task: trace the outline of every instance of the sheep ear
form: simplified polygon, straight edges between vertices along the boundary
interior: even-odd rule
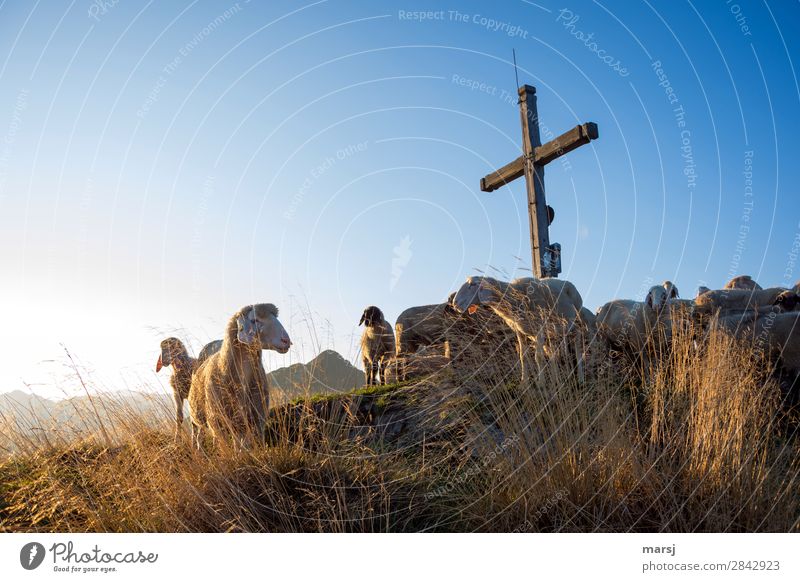
[[[648,293],[646,299],[646,303],[648,307],[652,308],[653,306],[653,302],[652,293]]]
[[[172,361],[171,344],[161,346],[159,358],[157,364],[157,372],[163,367],[171,365]]]
[[[358,325],[360,326],[364,324],[366,315],[366,310],[363,312]]]
[[[678,297],[678,293],[675,287],[673,286],[670,291],[670,298],[676,298]]]
[[[255,322],[251,321],[247,313],[242,313],[237,319],[238,332],[237,333],[237,339],[242,343],[250,345],[254,343],[256,338],[256,329]]]

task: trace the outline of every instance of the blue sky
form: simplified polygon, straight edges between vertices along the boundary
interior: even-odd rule
[[[520,82],[536,85],[541,123],[556,135],[588,120],[598,123],[601,138],[546,167],[547,196],[556,213],[550,239],[562,243],[564,276],[575,283],[591,309],[618,297],[641,298],[649,284],[671,278],[688,298],[700,284],[719,288],[730,276],[747,272],[765,285],[788,285],[800,278],[793,256],[800,244],[796,129],[800,124],[798,4],[787,2],[409,2],[88,2],[7,2],[0,3],[0,255],[4,276],[0,315],[4,324],[0,392],[29,386],[46,395],[75,392],[74,380],[64,376],[63,344],[90,370],[96,387],[153,389],[167,382],[153,372],[159,339],[172,332],[188,340],[193,349],[220,335],[225,319],[244,303],[276,302],[296,345],[286,356],[267,355],[268,368],[305,360],[328,346],[355,360],[360,312],[368,303],[381,306],[392,321],[407,306],[441,301],[470,274],[490,267],[508,278],[529,273],[530,258],[524,184],[520,181],[488,195],[479,191],[479,177],[519,156],[521,139],[511,52],[516,49]]]

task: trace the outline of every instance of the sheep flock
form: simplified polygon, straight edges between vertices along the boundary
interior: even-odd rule
[[[435,356],[444,368],[457,365],[466,345],[490,355],[488,341],[504,336],[515,349],[519,364],[516,376],[522,384],[536,380],[550,362],[567,363],[580,383],[623,358],[648,369],[659,356],[653,345],[669,346],[675,331],[690,325],[697,348],[711,331],[725,333],[738,341],[749,342],[764,356],[759,361],[787,381],[792,394],[800,371],[800,282],[792,288],[763,288],[749,276],[741,274],[717,290],[701,287],[694,299],[681,298],[677,286],[669,280],[650,288],[642,300],[618,299],[607,302],[594,313],[587,309],[577,288],[569,281],[552,278],[519,278],[508,282],[485,276],[472,276],[442,302],[404,309],[393,326],[375,304],[365,308],[358,325],[364,326],[360,346],[366,386],[406,381],[420,374],[413,365],[420,359]],[[176,415],[176,438],[180,438],[184,399],[190,404],[193,445],[202,449],[206,434],[216,442],[222,440],[240,449],[263,440],[269,411],[269,386],[260,351],[287,352],[292,342],[279,320],[276,306],[266,303],[245,306],[230,317],[222,338],[206,345],[197,359],[190,357],[184,345],[175,337],[163,340],[156,370],[171,365]]]

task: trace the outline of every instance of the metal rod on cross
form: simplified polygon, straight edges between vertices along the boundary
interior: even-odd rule
[[[491,192],[524,175],[527,189],[533,273],[538,277],[555,277],[561,272],[560,247],[558,243],[550,244],[548,226],[552,222],[553,212],[546,204],[544,181],[544,168],[546,164],[598,137],[598,129],[595,123],[590,122],[579,125],[549,142],[542,144],[540,137],[535,87],[524,85],[518,88],[523,144],[523,155],[512,162],[481,179],[480,187],[483,192]]]

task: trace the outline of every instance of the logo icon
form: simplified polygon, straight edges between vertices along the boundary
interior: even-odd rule
[[[412,240],[408,234],[393,249],[393,256],[391,264],[391,272],[390,291],[393,291],[402,276],[404,268],[408,265],[413,254],[411,248]]]
[[[45,557],[45,549],[43,545],[37,542],[30,542],[23,546],[20,552],[20,562],[23,568],[27,570],[33,570],[40,566]]]

